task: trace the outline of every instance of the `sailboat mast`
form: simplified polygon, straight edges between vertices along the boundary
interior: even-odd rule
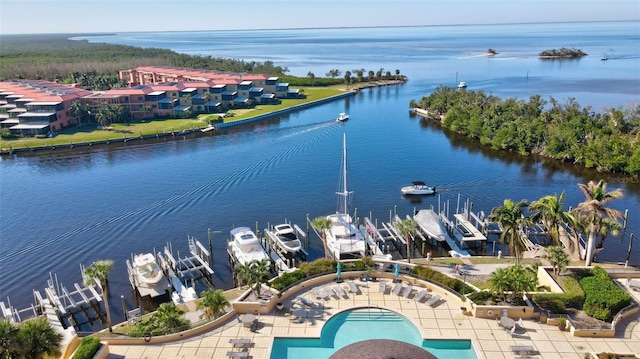
[[[347,179],[347,163],[346,140],[346,133],[344,133],[343,136],[343,166],[344,164],[343,173],[343,192],[344,210],[344,214],[348,214],[349,209],[348,206],[348,202]]]

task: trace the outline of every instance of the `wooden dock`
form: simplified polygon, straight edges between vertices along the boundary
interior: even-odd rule
[[[264,230],[264,237],[261,238],[265,249],[274,263],[275,269],[278,273],[283,273],[290,272],[296,269],[298,265],[306,260],[308,253],[305,248],[307,234],[296,224],[290,224],[294,230],[297,237],[300,240],[302,247],[298,252],[294,253],[287,252],[281,249],[277,244],[275,236],[272,232],[273,230],[269,224]],[[288,223],[285,219],[284,223]]]
[[[191,301],[198,298],[195,288],[196,281],[204,280],[210,288],[213,286],[212,276],[214,272],[210,265],[212,258],[211,254],[195,237],[187,236],[188,245],[190,256],[180,257],[179,250],[175,254],[171,243],[167,243],[162,252],[158,254],[158,261],[168,279],[173,290],[171,294],[172,301],[177,304]]]
[[[0,314],[6,319],[14,323],[18,323],[30,318],[46,315],[50,323],[66,337],[65,332],[74,331],[74,328],[80,328],[86,324],[92,325],[96,321],[104,321],[104,313],[100,305],[102,301],[101,290],[97,284],[82,286],[77,283],[73,283],[73,290],[69,289],[57,280],[57,276],[50,273],[47,285],[43,290],[45,294],[44,297],[39,290],[33,290],[34,301],[29,307],[18,310],[12,306],[9,297],[6,302],[0,300]],[[85,270],[81,265],[81,271]],[[100,293],[96,289],[97,285]]]

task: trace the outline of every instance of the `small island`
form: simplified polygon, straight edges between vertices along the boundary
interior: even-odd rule
[[[538,54],[541,59],[571,59],[580,58],[589,55],[578,49],[570,49],[562,47],[564,48],[556,49],[546,50]]]

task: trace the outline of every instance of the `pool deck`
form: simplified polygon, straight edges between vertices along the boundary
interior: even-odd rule
[[[379,282],[365,282],[355,280],[359,292],[351,293],[348,281],[339,284],[346,296],[329,295],[328,299],[317,298],[313,287],[307,287],[296,294],[316,303],[312,308],[298,303],[295,295],[284,301],[285,308],[260,315],[258,328],[254,331],[235,320],[204,334],[171,343],[139,345],[110,345],[110,358],[140,358],[228,358],[228,352],[234,351],[230,339],[247,338],[253,343],[248,350],[250,358],[269,358],[271,345],[274,337],[319,337],[322,327],[332,315],[349,308],[371,306],[397,311],[412,321],[422,333],[425,339],[471,339],[479,359],[516,358],[510,347],[515,345],[524,346],[533,346],[537,352],[534,358],[583,359],[585,353],[615,352],[625,354],[640,354],[640,314],[629,318],[622,325],[623,330],[616,334],[616,338],[594,338],[574,337],[568,332],[561,331],[556,327],[528,320],[524,320],[525,331],[519,330],[513,335],[497,324],[496,320],[476,318],[462,313],[459,299],[449,297],[432,307],[423,300],[419,302],[413,298],[422,289],[415,284],[409,298],[392,293],[393,283],[387,278],[387,286],[385,293],[380,292]],[[328,291],[338,285],[333,281],[318,286]],[[640,301],[640,292],[629,292]]]

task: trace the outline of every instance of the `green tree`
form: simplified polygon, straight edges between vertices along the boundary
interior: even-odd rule
[[[224,312],[224,308],[230,304],[228,300],[225,296],[223,290],[210,288],[208,290],[201,292],[201,300],[197,304],[197,308],[203,310],[203,314],[199,317],[201,318],[205,317],[208,319],[215,318]]]
[[[516,203],[509,199],[504,199],[503,206],[493,208],[491,213],[489,216],[489,220],[500,224],[503,230],[500,236],[500,242],[503,243],[508,240],[511,253],[515,256],[517,265],[524,250],[524,244],[521,237],[522,233],[522,227],[527,225],[531,222],[524,215],[523,209],[527,207],[529,204],[526,200],[522,200]]]
[[[335,78],[341,76],[341,71],[337,69],[332,69],[325,75],[328,77]]]
[[[189,322],[186,318],[182,318],[186,311],[180,309],[172,302],[168,302],[166,303],[162,303],[152,315],[150,319],[156,329],[166,329],[168,333],[174,333],[188,328]]]
[[[405,219],[395,223],[396,228],[401,235],[405,237],[407,248],[407,260],[409,264],[410,262],[411,254],[410,256],[411,240],[412,236],[416,234],[418,230],[418,225],[416,221],[412,219]]]
[[[57,354],[59,351],[59,346],[62,340],[62,335],[56,332],[47,320],[43,318],[25,321],[20,327],[18,335],[20,346],[20,350],[22,358],[33,358],[38,359],[43,358],[44,354],[53,355]]]
[[[619,234],[619,231],[624,228],[618,221],[607,218],[603,218],[599,232],[600,239],[599,243],[594,248],[603,248],[608,234],[615,236]]]
[[[623,196],[621,188],[611,192],[607,192],[606,183],[601,179],[599,182],[590,181],[586,184],[578,184],[580,189],[586,197],[585,201],[580,203],[573,211],[583,216],[588,222],[588,238],[585,259],[585,265],[589,267],[592,263],[596,238],[602,226],[603,219],[608,218],[614,220],[625,218],[620,211],[606,207],[608,203]]]
[[[506,291],[509,290],[510,281],[509,280],[509,274],[506,268],[498,268],[493,272],[492,272],[488,280],[489,287],[491,292],[500,295],[505,301],[506,297]]]
[[[6,319],[0,319],[0,358],[8,359],[17,357],[19,353],[20,346],[19,339],[19,327],[10,321]]]
[[[104,105],[99,108],[95,117],[97,124],[103,128],[104,128],[108,127],[113,121],[113,112],[110,105]]]
[[[74,101],[69,109],[69,114],[74,117],[77,118],[78,124],[82,124],[82,120],[87,118],[89,114],[89,107],[87,104],[83,104],[79,101]]]
[[[150,106],[144,105],[142,106],[141,106],[139,110],[142,114],[143,118],[145,118],[146,120],[148,113],[149,115],[152,111],[152,109]]]
[[[351,83],[351,73],[350,71],[346,71],[344,78],[345,84],[347,87],[348,88]]]
[[[318,217],[314,218],[311,224],[315,230],[321,233],[323,241],[326,241],[326,232],[330,227],[331,229],[331,221],[328,217],[320,216],[322,217]]]
[[[530,217],[531,222],[535,223],[542,222],[545,226],[547,230],[547,236],[551,245],[556,245],[560,244],[560,228],[563,223],[567,223],[573,227],[575,220],[570,212],[564,210],[563,206],[563,202],[565,198],[565,192],[563,191],[560,196],[554,195],[545,196],[536,201],[532,202],[529,206],[529,210],[533,212],[533,213]]]
[[[489,278],[488,282],[491,292],[502,296],[505,301],[509,292],[511,297],[520,297],[525,292],[535,289],[537,283],[537,279],[535,271],[518,264],[504,268],[499,268],[494,271]]]
[[[314,84],[315,74],[313,72],[308,72],[307,77],[309,78],[311,82],[311,83],[312,88]]]
[[[261,292],[262,284],[267,283],[270,276],[269,270],[270,260],[268,259],[264,259],[260,261],[254,260],[247,264],[237,264],[234,269],[236,273],[238,280],[241,285],[247,285],[253,289],[258,297]]]
[[[546,253],[544,258],[547,259],[553,268],[553,272],[556,277],[561,274],[562,271],[566,269],[570,262],[569,255],[565,251],[563,247],[559,246],[550,246],[545,249]]]
[[[112,326],[108,298],[109,298],[108,291],[108,276],[113,268],[114,263],[113,260],[99,260],[92,263],[90,266],[85,268],[83,272],[84,279],[84,283],[86,286],[90,286],[97,282],[100,286],[102,290],[102,296],[104,303],[107,320],[108,329],[112,333]]]

